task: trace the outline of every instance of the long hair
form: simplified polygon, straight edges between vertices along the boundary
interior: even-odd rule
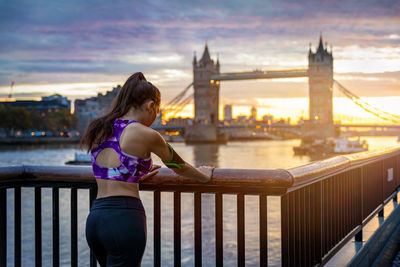
[[[112,135],[113,131],[113,123],[115,119],[121,117],[128,112],[131,107],[139,108],[148,100],[153,100],[158,106],[160,103],[160,91],[154,85],[147,81],[142,72],[136,72],[128,78],[113,100],[110,109],[107,114],[91,121],[87,127],[84,134],[81,139],[80,144],[80,148],[86,147],[88,152]]]

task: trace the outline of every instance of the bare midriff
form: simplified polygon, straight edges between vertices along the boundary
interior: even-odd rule
[[[97,199],[98,198],[100,198],[112,196],[130,196],[138,198],[140,198],[139,193],[139,184],[137,183],[132,183],[121,181],[112,180],[104,179],[98,179],[98,178],[94,180],[96,180],[98,187]]]

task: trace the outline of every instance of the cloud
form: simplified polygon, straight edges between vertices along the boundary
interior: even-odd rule
[[[335,72],[340,73],[351,73],[345,77],[356,84],[362,84],[362,74],[354,77],[354,73],[400,71],[400,5],[394,0],[376,2],[371,0],[359,2],[349,1],[308,0],[302,1],[256,1],[248,2],[237,0],[205,1],[196,0],[146,1],[86,1],[71,0],[62,2],[45,0],[31,1],[25,0],[0,2],[0,86],[7,87],[11,79],[16,79],[19,84],[53,84],[83,82],[119,82],[132,72],[143,71],[169,93],[176,93],[191,81],[191,63],[194,50],[200,57],[207,40],[213,59],[219,52],[222,72],[251,70],[256,68],[268,69],[302,68],[307,66],[308,45],[311,41],[315,50],[320,31],[333,47],[335,62]],[[289,81],[279,84],[290,89],[289,95],[300,95]],[[385,81],[391,89],[399,79],[395,81]],[[379,76],[376,82],[384,82],[383,77]],[[279,91],[271,91],[271,95],[279,95]],[[371,82],[376,76],[367,76]]]

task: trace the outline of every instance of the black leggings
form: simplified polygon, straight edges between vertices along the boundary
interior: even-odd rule
[[[140,266],[141,260],[145,250],[147,233],[146,230],[146,215],[141,200],[137,198],[128,196],[112,196],[108,197],[95,199],[90,210],[86,223],[86,238],[89,246],[101,266]]]

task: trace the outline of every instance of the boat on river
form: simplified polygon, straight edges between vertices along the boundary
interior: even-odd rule
[[[359,152],[368,151],[369,146],[365,139],[361,141],[359,137],[355,140],[343,139],[337,139],[335,142],[334,153],[341,154],[355,153]]]
[[[65,162],[65,164],[70,165],[91,165],[91,155],[89,154],[83,153],[79,153],[75,152],[75,155],[74,160],[72,160]]]
[[[321,155],[333,153],[335,142],[334,144],[334,139],[328,138],[326,139],[321,139],[307,140],[309,141],[302,140],[300,145],[292,148],[295,154],[296,155],[318,154]]]
[[[360,140],[360,138],[353,140],[348,139],[344,138],[328,138],[324,139],[318,139],[307,141],[302,140],[301,144],[299,146],[293,147],[294,153],[297,155],[314,154],[318,154],[322,155],[327,154],[347,154],[360,152],[364,151],[368,151],[369,146],[365,140]]]

